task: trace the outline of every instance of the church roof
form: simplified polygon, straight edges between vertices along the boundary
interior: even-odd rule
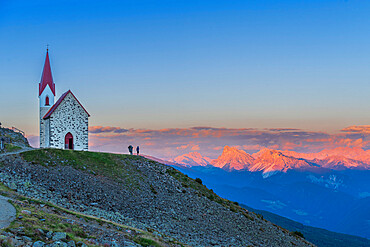
[[[50,117],[51,115],[55,110],[61,103],[68,94],[71,93],[71,94],[84,110],[88,115],[89,118],[90,116],[90,115],[82,105],[71,91],[72,90],[69,90],[63,94],[58,100],[50,109],[45,115],[43,118],[44,119],[46,119]]]
[[[39,84],[39,96],[40,96],[47,85],[49,85],[49,86],[51,90],[55,97],[55,85],[53,81],[50,64],[48,52],[48,50],[47,50],[45,62],[42,75],[41,81]]]

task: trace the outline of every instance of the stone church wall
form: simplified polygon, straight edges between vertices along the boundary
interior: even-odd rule
[[[73,137],[74,150],[88,150],[88,115],[85,111],[73,96],[70,92],[64,99],[61,103],[54,111],[50,117],[50,147],[53,148],[65,149],[65,137],[69,131]]]
[[[43,118],[50,108],[51,107],[40,107],[40,147],[43,148],[48,147],[47,142],[48,137],[49,135],[47,134],[48,130],[47,128],[49,127],[47,121],[43,119]]]

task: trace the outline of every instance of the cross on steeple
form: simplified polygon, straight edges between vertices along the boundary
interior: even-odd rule
[[[49,45],[50,44],[45,45],[47,46],[47,50],[48,52]]]

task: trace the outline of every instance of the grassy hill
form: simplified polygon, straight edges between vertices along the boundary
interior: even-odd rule
[[[180,242],[194,246],[232,245],[241,246],[311,246],[313,245],[297,235],[269,222],[241,207],[236,203],[224,199],[205,187],[199,179],[192,179],[173,168],[139,156],[51,149],[38,149],[15,155],[8,155],[0,158],[0,181],[21,195],[40,200],[44,200],[71,211],[101,218],[147,232],[158,232],[167,242],[176,239]]]

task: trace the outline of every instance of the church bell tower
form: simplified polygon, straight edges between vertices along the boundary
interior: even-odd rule
[[[55,90],[55,85],[53,81],[50,64],[48,50],[47,48],[46,58],[42,74],[41,81],[39,84],[39,107],[40,117],[40,148],[44,148],[49,146],[49,131],[48,120],[44,120],[43,118],[50,109],[54,104]]]

